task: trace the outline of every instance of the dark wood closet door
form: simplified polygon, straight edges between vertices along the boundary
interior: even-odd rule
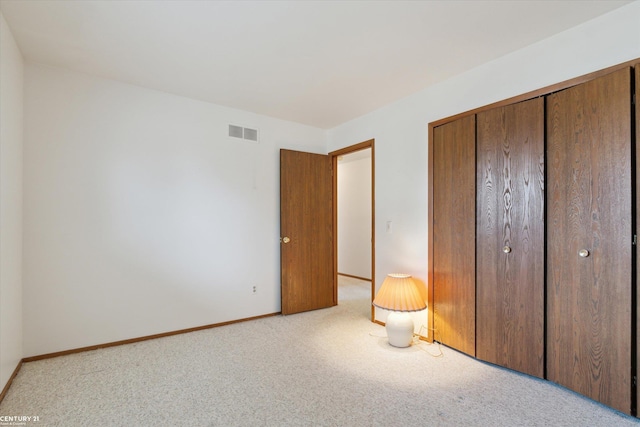
[[[544,101],[540,98],[482,112],[477,115],[477,221],[476,246],[477,262],[476,285],[476,355],[479,359],[542,378],[544,373]]]
[[[640,109],[637,104],[640,100],[640,62],[634,66],[635,72],[635,94],[636,104],[635,108],[636,134],[636,204],[636,230],[637,228],[637,224],[640,224],[640,194],[640,190],[638,187],[638,180],[640,176],[640,149],[637,147],[640,142]],[[636,355],[640,355],[640,327],[640,297],[638,297],[640,294],[640,268],[636,268],[636,343],[634,344],[636,347]],[[636,266],[640,266],[640,252],[636,246]],[[636,395],[636,409],[640,408],[640,391]],[[637,374],[637,367],[636,369],[636,376]],[[636,361],[636,367],[638,364]]]
[[[475,355],[475,116],[468,116],[434,129],[433,222],[433,241],[434,253],[433,257],[434,327],[434,339],[446,345],[473,356]]]
[[[546,166],[548,187],[547,236],[547,370],[548,379],[626,413],[630,413],[631,397],[631,310],[632,303],[631,156],[631,74],[627,68],[549,96],[547,100],[547,123],[548,149]]]

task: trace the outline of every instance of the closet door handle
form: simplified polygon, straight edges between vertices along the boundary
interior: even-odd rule
[[[506,254],[510,253],[511,252],[511,248],[508,246],[504,246],[502,249],[502,251]]]
[[[590,254],[590,252],[589,251],[585,249],[581,249],[578,253],[579,256],[585,258],[589,256]]]

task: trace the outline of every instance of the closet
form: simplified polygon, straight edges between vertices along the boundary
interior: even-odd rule
[[[434,288],[434,299],[439,302],[434,308],[434,328],[436,332],[436,339],[471,356],[475,355],[475,218],[475,115],[448,123],[434,130],[434,170],[433,193],[434,201],[433,224],[433,241],[438,250],[434,252],[433,259],[435,280],[440,285]]]
[[[632,248],[633,240],[631,195],[631,75],[628,68],[548,96],[547,101],[548,231],[547,236],[547,373],[548,379],[624,412],[629,412],[631,391],[631,354]]]
[[[640,265],[640,251],[635,247],[635,261],[636,267],[635,272],[635,280],[634,288],[636,292],[635,297],[635,309],[636,317],[634,318],[636,327],[632,329],[633,333],[632,338],[632,345],[635,346],[636,364],[633,371],[634,378],[637,388],[637,366],[640,353],[640,338],[638,332],[638,328],[640,328],[640,297],[637,293],[640,282],[639,272],[640,270],[637,266]],[[635,137],[636,146],[640,143],[640,107],[637,106],[640,101],[640,63],[635,65],[635,91],[634,95],[635,117],[636,122],[635,127],[636,134]],[[635,225],[640,224],[640,189],[636,189],[635,194]],[[635,160],[636,182],[640,177],[640,173],[637,168],[640,167],[640,150],[636,147],[635,152]],[[636,390],[636,415],[640,407],[640,391]]]
[[[640,165],[640,157],[635,148],[640,121],[633,98],[640,85],[640,65],[629,63],[522,97],[432,124],[430,151],[433,161],[429,176],[432,180],[430,262],[433,339],[481,360],[548,380],[628,414],[636,414],[640,397],[636,390],[636,367],[640,346],[636,331],[640,306],[637,295],[636,224],[640,219],[640,192],[637,188],[636,165]]]
[[[477,115],[477,143],[476,246],[477,259],[476,282],[476,355],[479,359],[542,378],[544,371],[544,133],[544,100],[539,98],[482,112]]]

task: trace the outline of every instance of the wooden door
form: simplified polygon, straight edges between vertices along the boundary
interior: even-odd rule
[[[477,146],[476,295],[476,355],[479,359],[542,378],[544,374],[544,99],[539,98],[482,112],[477,115]]]
[[[434,339],[446,345],[475,357],[475,116],[471,115],[443,125],[434,129],[433,162],[434,167],[433,180],[433,271]]]
[[[632,240],[631,137],[631,71],[627,68],[591,81],[551,95],[547,98],[547,183],[548,187],[547,236],[547,371],[548,379],[626,413],[630,413],[632,384],[631,377]]]
[[[280,155],[281,243],[281,314],[290,314],[328,307],[336,305],[335,288],[333,231],[333,197],[332,164],[330,156],[281,149]]]
[[[640,102],[640,62],[634,66],[635,74],[635,115],[636,145],[635,149],[636,157],[636,186],[635,190],[636,198],[636,229],[635,234],[637,234],[637,224],[640,224],[640,190],[638,180],[640,176],[640,150],[638,146],[640,142],[640,108],[637,103]],[[635,321],[636,341],[635,345],[636,349],[636,364],[633,375],[638,376],[638,363],[637,359],[640,358],[640,287],[640,268],[636,267],[636,281],[635,285],[636,295],[636,317]],[[636,245],[635,249],[636,253],[636,266],[640,266],[640,252]],[[640,406],[640,392],[636,391],[636,414]]]

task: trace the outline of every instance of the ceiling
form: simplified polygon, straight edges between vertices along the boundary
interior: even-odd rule
[[[323,128],[331,128],[460,73],[606,13],[631,1],[234,1],[114,1],[0,0],[0,8],[26,61],[65,68],[243,110]]]
[[[338,156],[338,161],[341,163],[347,163],[364,159],[368,159],[371,158],[371,148],[366,148],[361,150],[353,152]]]

